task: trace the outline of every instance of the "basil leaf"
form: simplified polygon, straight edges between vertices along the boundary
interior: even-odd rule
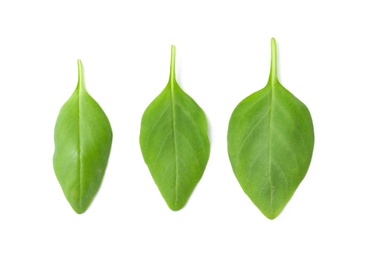
[[[55,150],[53,160],[54,169],[57,178],[67,199],[75,212],[80,214],[85,212],[89,206],[97,192],[101,184],[107,164],[110,152],[112,140],[112,130],[108,119],[103,111],[96,101],[89,95],[84,86],[84,81],[83,70],[81,61],[78,61],[78,84],[73,94],[61,109],[56,122],[54,137],[55,145]]]
[[[175,46],[171,47],[171,62],[169,82],[162,92],[154,100],[147,108],[144,113],[141,121],[140,144],[144,160],[148,167],[154,180],[170,209],[175,210],[181,209],[186,203],[192,192],[202,176],[206,166],[209,157],[210,149],[206,117],[203,111],[190,96],[187,95],[179,86],[176,81],[175,72]]]
[[[267,85],[262,89],[252,94],[239,103],[233,112],[229,123],[228,134],[228,153],[234,173],[243,190],[266,217],[273,219],[277,217],[290,199],[306,174],[311,160],[314,143],[314,135],[312,119],[307,107],[279,83],[277,76],[276,59],[276,42],[272,39],[271,71]]]

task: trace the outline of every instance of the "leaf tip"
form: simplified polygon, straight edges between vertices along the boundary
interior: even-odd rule
[[[73,210],[79,215],[83,214],[83,212],[84,214],[86,210],[81,210],[77,209],[79,210],[75,209]]]
[[[280,203],[274,204],[272,203],[266,207],[262,206],[264,207],[257,206],[264,216],[268,218],[269,220],[273,220],[279,216],[284,208],[286,204],[287,203],[279,204]]]
[[[270,220],[275,220],[273,219],[277,218],[278,214],[265,214],[266,217]]]
[[[185,205],[186,205],[190,195],[187,196],[189,197],[183,196],[185,197],[181,196],[178,197],[174,196],[164,196],[164,198],[168,207],[173,211],[178,211],[185,207]]]
[[[167,203],[168,207],[173,211],[175,212],[180,210],[186,205],[184,204],[185,205],[175,204],[171,204]]]
[[[87,207],[85,206],[79,205],[79,203],[71,201],[69,201],[70,204],[75,213],[78,213],[76,214],[80,215],[86,212],[88,207],[87,205]]]

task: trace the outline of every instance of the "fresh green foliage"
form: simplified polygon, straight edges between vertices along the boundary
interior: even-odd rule
[[[85,212],[89,206],[97,192],[101,184],[107,164],[110,152],[112,140],[112,130],[108,119],[103,111],[96,101],[89,95],[84,86],[84,81],[83,70],[81,61],[78,61],[78,83],[74,92],[67,102],[62,107],[56,122],[54,138],[55,144],[55,150],[53,159],[54,169],[59,182],[67,199],[75,211],[80,214]]]
[[[207,121],[203,111],[190,96],[187,95],[179,86],[176,81],[175,72],[175,46],[172,46],[171,55],[171,62],[169,82],[162,92],[154,100],[145,111],[142,118],[140,137],[140,144],[143,156],[153,178],[168,206],[173,210],[179,210],[185,205],[192,192],[202,176],[208,160],[210,151],[210,146],[208,136]]]
[[[228,152],[233,170],[243,190],[266,217],[273,219],[277,217],[290,199],[306,174],[311,160],[314,143],[314,135],[312,119],[307,107],[279,83],[277,76],[276,63],[276,42],[272,39],[271,69],[267,86],[249,96],[239,103],[233,112],[230,121],[228,131]]]

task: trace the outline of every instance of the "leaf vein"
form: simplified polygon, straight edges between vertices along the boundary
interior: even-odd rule
[[[282,143],[285,148],[292,154],[292,157],[295,161],[298,167],[299,169],[300,167],[299,161],[298,161],[294,151],[292,147],[289,143],[289,139],[288,141],[279,131],[275,131],[275,132],[280,138],[283,142]]]
[[[273,200],[273,195],[274,189],[271,182],[271,173],[270,175],[271,167],[271,141],[270,143],[271,137],[271,132],[272,118],[273,92],[273,86],[271,86],[270,95],[270,99],[269,116],[269,120],[268,139],[268,170],[266,174],[267,176],[267,180],[270,187],[270,203],[271,211],[273,211],[273,204],[272,206]]]
[[[246,141],[250,136],[253,131],[258,125],[269,113],[269,111],[268,111],[262,115],[262,116],[251,128],[245,136],[242,141],[239,149],[238,158],[239,158],[241,154],[240,152],[244,147]]]
[[[305,139],[303,134],[297,126],[297,125],[294,119],[290,114],[291,113],[287,113],[286,109],[281,106],[279,106],[281,109],[282,113],[288,117],[290,122],[291,122],[296,130],[303,141],[304,142],[301,142],[304,148],[307,149],[306,145],[305,144]]]
[[[162,145],[156,156],[155,160],[153,161],[155,162],[154,166],[155,168],[155,165],[159,162],[158,158],[159,158],[165,146],[164,144],[165,144],[168,138],[171,134],[173,131],[173,129],[171,129],[162,142]]]
[[[248,107],[245,111],[242,111],[242,114],[241,117],[237,120],[241,121],[242,118],[245,117],[250,110],[257,105],[258,105],[258,102],[264,98],[270,93],[266,92],[265,94],[260,97],[258,97],[258,100],[253,102],[253,104]],[[243,102],[242,100],[241,104]]]
[[[147,136],[146,139],[145,145],[143,146],[146,146],[150,139],[150,137],[152,134],[154,129],[158,126],[158,122],[160,122],[160,121],[166,112],[168,109],[169,111],[170,106],[167,106],[159,116],[152,127],[151,127],[150,131]]]
[[[172,121],[173,135],[174,143],[175,163],[175,206],[177,205],[178,195],[178,157],[177,153],[176,126],[175,108],[174,95],[174,78],[170,78],[171,87],[170,89],[171,93],[171,97],[172,117]]]

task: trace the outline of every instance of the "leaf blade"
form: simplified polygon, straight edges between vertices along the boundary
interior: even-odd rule
[[[89,94],[84,87],[83,70],[81,61],[78,61],[78,83],[76,88],[72,95],[62,107],[60,111],[56,122],[54,135],[55,149],[53,159],[54,170],[65,196],[75,212],[81,214],[86,211],[98,191],[102,181],[107,164],[110,152],[112,140],[112,133],[111,126],[107,117],[104,112],[98,104]]]
[[[230,119],[228,131],[228,153],[233,170],[243,190],[266,217],[273,219],[277,217],[290,199],[307,172],[311,160],[314,143],[314,135],[312,119],[307,107],[280,84],[277,77],[276,58],[276,40],[272,39],[271,69],[268,83],[265,87],[246,98],[236,107]]]
[[[179,210],[184,207],[192,192],[202,176],[206,166],[209,156],[209,144],[207,124],[207,120],[203,111],[190,96],[185,93],[179,86],[176,81],[175,74],[175,47],[172,45],[170,72],[169,82],[164,89],[147,108],[142,116],[140,138],[140,144],[143,157],[160,192],[170,209],[175,210]]]

